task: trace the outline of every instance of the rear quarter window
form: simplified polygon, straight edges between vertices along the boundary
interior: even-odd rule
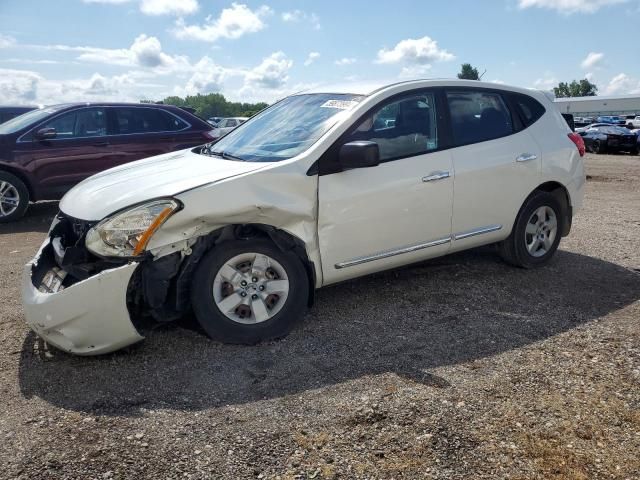
[[[525,128],[526,128],[532,125],[543,116],[546,111],[545,107],[532,97],[522,94],[513,94],[512,98],[517,110],[519,116]]]

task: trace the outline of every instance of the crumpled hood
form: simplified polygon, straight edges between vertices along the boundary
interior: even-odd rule
[[[70,190],[60,202],[60,210],[66,214],[79,219],[92,221],[100,220],[114,212],[134,204],[160,197],[172,196],[184,191],[265,167],[264,163],[233,161],[194,153],[188,149],[182,151],[165,154],[133,162],[101,172],[83,181]]]

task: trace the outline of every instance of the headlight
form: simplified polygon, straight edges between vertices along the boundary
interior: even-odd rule
[[[146,203],[118,213],[103,220],[88,232],[86,238],[86,247],[92,252],[100,256],[135,257],[143,253],[151,237],[168,218],[181,207],[177,200],[164,199]]]

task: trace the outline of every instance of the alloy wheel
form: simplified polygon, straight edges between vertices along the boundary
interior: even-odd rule
[[[283,266],[276,260],[267,255],[259,253],[243,253],[228,260],[216,274],[213,285],[213,295],[217,308],[230,320],[243,324],[256,324],[264,322],[272,318],[281,310],[285,303],[289,292],[289,279]]]
[[[534,211],[528,220],[525,232],[525,243],[528,253],[534,257],[541,257],[551,250],[557,235],[558,227],[557,219],[555,211],[551,208],[547,206],[541,206]]]
[[[14,213],[18,208],[20,201],[20,197],[17,187],[6,181],[0,181],[0,218],[8,216]]]

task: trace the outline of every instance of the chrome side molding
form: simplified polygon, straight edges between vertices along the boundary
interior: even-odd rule
[[[418,244],[397,249],[380,252],[372,255],[359,257],[343,262],[335,264],[335,269],[341,269],[362,264],[368,262],[387,258],[398,255],[409,253],[455,241],[464,239],[479,235],[493,232],[502,229],[502,225],[496,224],[464,232],[458,233],[452,236],[425,243]]]
[[[444,244],[451,241],[451,237],[444,238],[425,243],[414,245],[392,250],[381,252],[368,256],[358,257],[354,259],[336,264],[334,268],[340,269],[357,265],[398,255],[408,253]]]
[[[453,240],[460,240],[468,238],[479,235],[493,232],[502,229],[503,225],[495,224],[464,232],[458,233],[453,236]]]

